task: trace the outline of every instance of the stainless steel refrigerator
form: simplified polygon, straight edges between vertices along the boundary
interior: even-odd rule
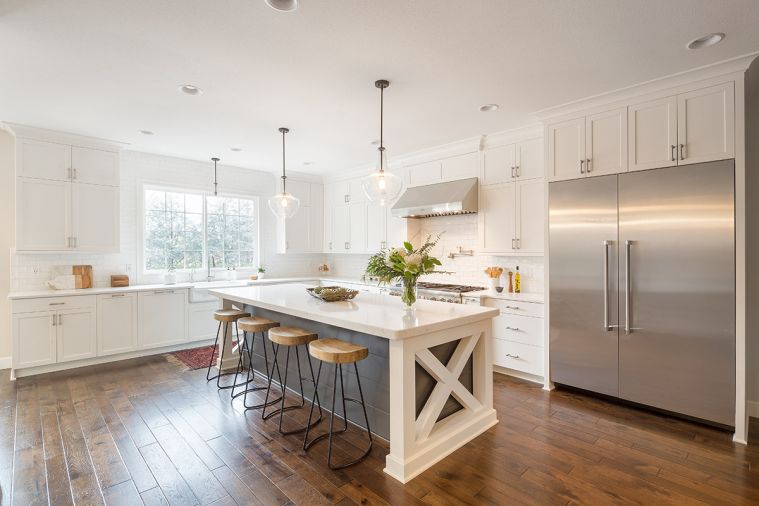
[[[734,161],[730,160],[549,183],[550,371],[552,381],[728,426],[734,425],[735,382],[735,280]]]

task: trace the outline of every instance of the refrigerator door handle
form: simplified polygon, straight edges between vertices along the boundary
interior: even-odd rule
[[[630,262],[630,253],[632,241],[626,239],[625,244],[625,334],[631,334],[631,328],[630,303],[631,295],[631,284],[630,275],[631,271]]]
[[[604,251],[603,266],[603,282],[604,286],[603,290],[604,310],[604,329],[608,331],[612,330],[609,321],[609,291],[608,287],[609,279],[608,272],[609,268],[608,259],[608,253],[610,241],[605,239],[603,242]]]

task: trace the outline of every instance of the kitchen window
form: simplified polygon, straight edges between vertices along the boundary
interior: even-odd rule
[[[144,256],[144,271],[152,271],[204,269],[210,261],[211,267],[222,268],[232,267],[237,269],[254,268],[258,266],[258,199],[227,196],[212,196],[199,192],[146,188],[144,192]]]

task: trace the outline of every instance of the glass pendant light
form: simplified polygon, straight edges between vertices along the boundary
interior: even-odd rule
[[[268,204],[270,209],[277,218],[286,219],[293,217],[299,209],[300,205],[299,199],[286,191],[285,154],[285,135],[289,132],[288,128],[282,127],[278,129],[282,134],[282,191],[269,199]]]
[[[369,200],[374,203],[384,206],[394,201],[400,194],[402,187],[402,182],[400,178],[394,174],[386,171],[387,164],[383,139],[384,89],[388,87],[390,83],[386,80],[377,80],[374,85],[380,89],[381,96],[380,105],[380,143],[378,148],[379,154],[379,165],[377,171],[364,178],[362,185],[363,190]]]

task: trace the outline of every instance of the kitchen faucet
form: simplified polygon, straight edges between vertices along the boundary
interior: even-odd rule
[[[216,267],[216,259],[214,255],[209,253],[208,257],[207,266],[207,281],[210,282],[215,279],[211,272],[212,272],[211,269]]]

